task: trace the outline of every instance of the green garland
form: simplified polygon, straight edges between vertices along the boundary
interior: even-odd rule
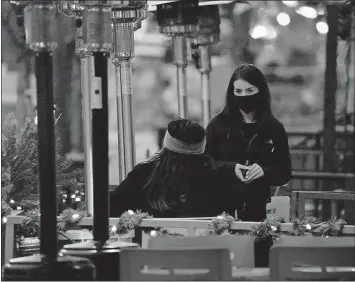
[[[85,212],[72,209],[69,208],[64,210],[59,217],[57,224],[57,227],[58,231],[65,231],[69,229],[73,229],[77,227],[78,224],[85,215]]]
[[[260,223],[253,226],[251,231],[236,231],[231,228],[235,219],[227,213],[223,213],[213,219],[204,235],[210,235],[214,236],[223,235],[236,235],[247,234],[253,236],[257,242],[269,238],[277,238],[281,235],[300,236],[321,236],[325,237],[332,236],[342,236],[344,225],[347,223],[342,219],[333,218],[325,222],[320,222],[312,217],[307,217],[300,219],[293,220],[293,227],[291,231],[281,231],[281,224],[285,221],[276,217],[271,219],[267,219]],[[144,213],[139,210],[135,212],[130,210],[123,213],[119,219],[117,225],[110,230],[110,235],[116,234],[123,236],[141,225],[143,219],[154,218],[147,213]],[[79,211],[71,209],[65,209],[59,217],[58,224],[58,231],[65,231],[69,229],[75,229],[80,221],[85,215],[84,211]],[[39,210],[25,212],[27,217],[21,226],[20,230],[22,236],[29,237],[33,237],[38,236],[39,226]],[[177,233],[171,233],[166,229],[162,228],[158,228],[150,232],[152,236],[184,236]]]
[[[234,217],[231,216],[227,213],[223,212],[222,214],[213,219],[211,224],[209,226],[207,231],[207,235],[217,235],[230,234],[231,232],[231,227],[234,221],[235,221]]]
[[[162,228],[157,228],[156,230],[152,230],[150,233],[150,236],[155,237],[163,236],[161,237],[171,236],[181,237],[185,236],[179,233],[173,233],[166,229]]]
[[[138,210],[135,212],[131,210],[127,210],[129,211],[125,212],[121,215],[114,231],[116,233],[119,235],[124,235],[128,233],[132,230],[133,230],[140,225],[143,219],[152,218],[148,213],[142,213],[142,212]]]
[[[277,238],[281,232],[281,227],[280,223],[282,223],[283,219],[280,219],[276,217],[273,217],[275,218],[265,220],[258,225],[252,227],[252,231],[250,233],[255,239],[256,242],[261,241],[271,237],[273,238]]]
[[[28,211],[24,212],[25,219],[20,226],[19,231],[19,232],[21,236],[19,237],[39,237],[40,221],[40,214],[38,209],[30,211]]]

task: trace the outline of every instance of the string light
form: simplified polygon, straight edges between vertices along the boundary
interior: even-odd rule
[[[258,9],[258,21],[257,19],[258,24],[257,24],[251,29],[250,34],[252,38],[257,39],[261,39],[272,40],[276,38],[277,37],[277,33],[276,29],[270,20],[270,13],[264,8],[260,8],[262,9]]]
[[[80,202],[81,200],[81,198],[77,197],[75,199],[76,202]]]
[[[282,12],[277,15],[277,21],[281,26],[285,26],[289,25],[291,20],[290,21],[290,16],[286,13],[284,12]]]
[[[79,218],[79,214],[73,214],[72,217],[74,220],[78,219]]]
[[[114,234],[117,230],[117,227],[116,226],[112,226],[111,229],[111,230]]]
[[[2,220],[3,223],[7,223],[7,217],[3,217]]]
[[[257,39],[265,37],[267,34],[267,30],[265,26],[261,25],[258,25],[252,30],[250,36],[251,34],[252,38]]]
[[[282,1],[283,4],[289,7],[293,8],[298,6],[298,1]]]
[[[302,6],[297,9],[296,12],[297,13],[307,18],[312,19],[316,19],[318,15],[317,10],[315,8],[307,6]]]
[[[317,31],[321,34],[327,34],[329,29],[328,24],[326,22],[320,21],[321,22],[317,22],[316,27]]]
[[[12,204],[16,202],[12,199],[11,198],[9,202]]]

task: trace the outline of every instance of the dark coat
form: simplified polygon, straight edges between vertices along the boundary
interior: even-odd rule
[[[207,128],[207,143],[206,152],[211,155],[218,164],[221,169],[234,171],[236,163],[245,164],[247,160],[260,165],[264,172],[264,176],[246,185],[242,186],[233,179],[229,182],[225,181],[224,184],[230,186],[239,186],[239,189],[233,189],[232,192],[239,191],[235,195],[230,197],[236,199],[232,205],[238,212],[238,217],[246,221],[258,221],[263,220],[266,216],[266,204],[270,199],[270,186],[278,186],[286,184],[291,179],[291,163],[287,136],[284,127],[275,117],[270,117],[265,123],[260,123],[255,134],[248,143],[245,139],[241,127],[241,122],[231,123],[222,112],[212,119]]]
[[[148,203],[146,194],[143,188],[154,170],[157,161],[151,161],[139,164],[128,174],[126,179],[110,194],[110,217],[118,217],[124,212],[130,209],[134,211],[139,210],[146,212],[155,217],[201,217],[216,216],[225,211],[224,207],[225,203],[224,197],[228,197],[229,193],[221,184],[226,178],[230,181],[236,177],[233,171],[215,169],[211,166],[202,164],[194,169],[190,178],[186,181],[187,185],[178,189],[178,194],[168,190],[167,197],[177,203],[171,210],[161,212],[153,209]],[[185,187],[190,187],[187,192]]]

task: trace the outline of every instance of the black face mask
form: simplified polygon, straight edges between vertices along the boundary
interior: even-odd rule
[[[234,96],[235,106],[235,107],[240,108],[243,112],[248,113],[249,113],[256,109],[257,105],[259,101],[259,93],[255,94],[246,96]]]

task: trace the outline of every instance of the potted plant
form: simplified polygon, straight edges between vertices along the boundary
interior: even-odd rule
[[[35,122],[32,118],[27,117],[24,124],[20,129],[18,134],[15,115],[12,112],[4,117],[2,121],[1,150],[1,157],[2,181],[1,186],[2,206],[11,211],[21,210],[28,218],[16,231],[20,236],[20,246],[30,245],[34,245],[37,240],[39,224],[38,206],[39,202],[38,193],[39,189],[38,170],[38,155],[37,126]],[[57,192],[57,203],[58,215],[65,209],[76,205],[84,200],[84,185],[79,185],[78,180],[83,174],[82,169],[72,169],[72,161],[67,159],[60,154],[60,141],[57,137],[56,144],[56,170]]]

